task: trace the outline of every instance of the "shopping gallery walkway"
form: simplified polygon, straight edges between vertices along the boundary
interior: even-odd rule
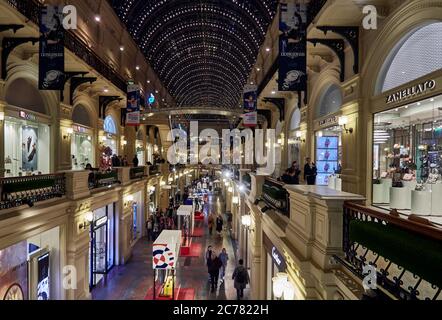
[[[202,237],[192,237],[193,248],[192,257],[179,257],[177,271],[177,285],[180,300],[235,300],[236,296],[232,276],[236,263],[236,244],[225,231],[223,237],[219,237],[215,231],[210,237],[207,226],[207,216],[211,212],[224,214],[223,209],[225,205],[221,198],[217,196],[209,196],[209,201],[204,207],[205,220],[196,222],[196,228],[202,231]],[[133,257],[125,266],[115,267],[109,275],[92,292],[93,300],[143,300],[152,298],[153,277],[152,262],[152,243],[145,238],[138,241],[133,250]],[[226,273],[226,281],[218,286],[217,292],[211,293],[207,270],[204,257],[207,246],[212,245],[218,254],[222,248],[226,248],[229,256],[229,261]],[[249,292],[249,287],[244,292],[244,299],[248,300]]]

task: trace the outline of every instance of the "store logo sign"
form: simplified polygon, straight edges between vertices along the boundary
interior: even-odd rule
[[[327,118],[319,121],[319,126],[321,127],[325,126],[329,126],[338,124],[339,120],[337,116],[332,116],[334,117]]]
[[[387,104],[395,103],[419,95],[426,93],[428,91],[433,90],[436,86],[436,81],[434,80],[429,80],[420,84],[410,87],[404,89],[387,96],[386,101]]]
[[[23,111],[20,111],[19,114],[20,118],[22,118],[26,120],[35,121],[36,121],[36,116],[35,116],[31,114],[29,114]]]
[[[273,247],[272,250],[272,256],[273,260],[277,266],[278,266],[280,270],[286,269],[286,265],[284,260],[279,252],[276,248],[277,247]]]
[[[86,128],[79,126],[73,126],[74,131],[78,132],[79,133],[86,133]]]
[[[108,218],[109,217],[105,216],[101,218],[97,220],[96,219],[95,226],[97,228],[107,223],[108,219]]]

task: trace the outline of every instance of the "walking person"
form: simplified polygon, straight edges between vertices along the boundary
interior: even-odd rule
[[[224,221],[220,213],[217,217],[216,222],[216,230],[219,236],[222,236],[222,233]]]
[[[206,251],[205,258],[207,268],[208,266],[209,280],[208,280],[210,283],[211,279],[209,269],[210,266],[212,262],[212,254],[213,252],[212,247],[213,246],[209,245]]]
[[[150,216],[148,220],[146,223],[147,235],[148,241],[154,240],[153,239],[152,234],[153,228],[153,224],[152,219]]]
[[[214,293],[218,286],[218,284],[220,269],[222,267],[222,263],[219,257],[213,252],[212,254],[210,266],[209,265],[208,269],[211,279],[211,292]]]
[[[208,222],[209,234],[212,235],[213,227],[215,221],[213,213],[210,213],[210,214],[208,218]]]
[[[250,280],[249,275],[247,269],[243,266],[244,262],[243,259],[239,259],[239,264],[235,269],[232,278],[234,281],[234,286],[237,291],[237,300],[241,300],[242,297],[243,299],[244,294],[244,290],[246,287],[250,282]]]
[[[222,263],[221,270],[221,283],[225,282],[224,281],[227,264],[229,259],[228,254],[225,248],[223,248],[221,254],[220,252],[219,257]]]

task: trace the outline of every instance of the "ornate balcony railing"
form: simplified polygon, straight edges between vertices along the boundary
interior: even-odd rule
[[[130,169],[130,178],[131,180],[140,179],[144,177],[145,175],[145,167],[135,167]]]
[[[86,43],[85,43],[73,33],[68,30],[65,35],[65,47],[68,49],[111,82],[118,88],[124,92],[127,90],[127,82],[119,75],[117,71],[111,68],[108,63],[107,63],[91,50]],[[35,0],[7,0],[7,3],[30,20],[39,26],[39,19],[40,11],[42,6],[41,3]]]
[[[362,279],[368,280],[366,276],[370,267],[376,269],[376,276],[377,287],[400,300],[440,300],[442,284],[442,229],[433,225],[427,220],[413,215],[406,219],[400,217],[395,210],[388,214],[353,203],[346,203],[344,207],[343,236],[343,247],[345,255],[345,260],[334,257]]]
[[[51,174],[47,175],[41,175],[10,178],[0,178],[0,192],[1,196],[0,205],[0,210],[18,207],[22,205],[28,205],[32,207],[34,203],[47,200],[65,195],[66,191],[66,180],[64,174]]]
[[[89,188],[90,190],[95,189],[106,187],[110,187],[121,182],[118,179],[118,171],[116,170],[111,170],[113,171],[102,172],[98,171],[94,171],[89,174],[88,185],[89,183]]]
[[[266,178],[262,188],[262,198],[267,206],[287,217],[290,217],[290,201],[289,194],[285,188],[284,189],[284,184],[277,181],[271,178]]]
[[[324,6],[326,4],[327,0],[311,0],[308,5],[307,14],[307,24],[310,25]]]

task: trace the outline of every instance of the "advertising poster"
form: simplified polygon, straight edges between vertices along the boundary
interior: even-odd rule
[[[27,241],[23,241],[5,249],[0,250],[0,300],[28,300],[28,274],[27,251]]]
[[[306,53],[307,49],[307,4],[292,3],[288,4],[281,2],[279,47],[280,51],[279,60],[279,91],[305,91],[307,86],[307,57]]]
[[[253,127],[257,125],[257,86],[253,85],[247,85],[244,87],[243,102],[244,113],[243,118],[243,125],[247,127]]]
[[[23,126],[22,129],[22,171],[30,171],[32,172],[38,170],[38,158],[37,154],[38,150],[38,135],[37,128],[27,126]]]
[[[137,85],[130,85],[128,86],[127,99],[127,113],[126,124],[129,126],[139,126],[140,124],[140,87]]]
[[[317,185],[328,185],[328,181],[330,176],[334,174],[337,169],[338,171],[338,159],[339,137],[333,136],[328,137],[324,136],[322,137],[317,137],[316,146],[316,163],[318,172],[317,179]]]
[[[49,265],[50,260],[49,257],[49,253],[46,253],[38,258],[38,271],[37,294],[37,299],[40,300],[48,300],[50,299],[49,288]]]
[[[65,31],[62,24],[63,18],[62,7],[52,6],[46,6],[42,8],[40,16],[40,30],[39,53],[39,90],[64,90],[64,59],[64,43]]]
[[[257,124],[257,120],[258,116],[257,112],[252,112],[243,115],[243,125],[247,127],[255,127]]]
[[[254,112],[257,110],[257,86],[252,85],[248,85],[244,87],[244,93],[243,97],[244,105],[243,103],[244,111],[245,113]]]

